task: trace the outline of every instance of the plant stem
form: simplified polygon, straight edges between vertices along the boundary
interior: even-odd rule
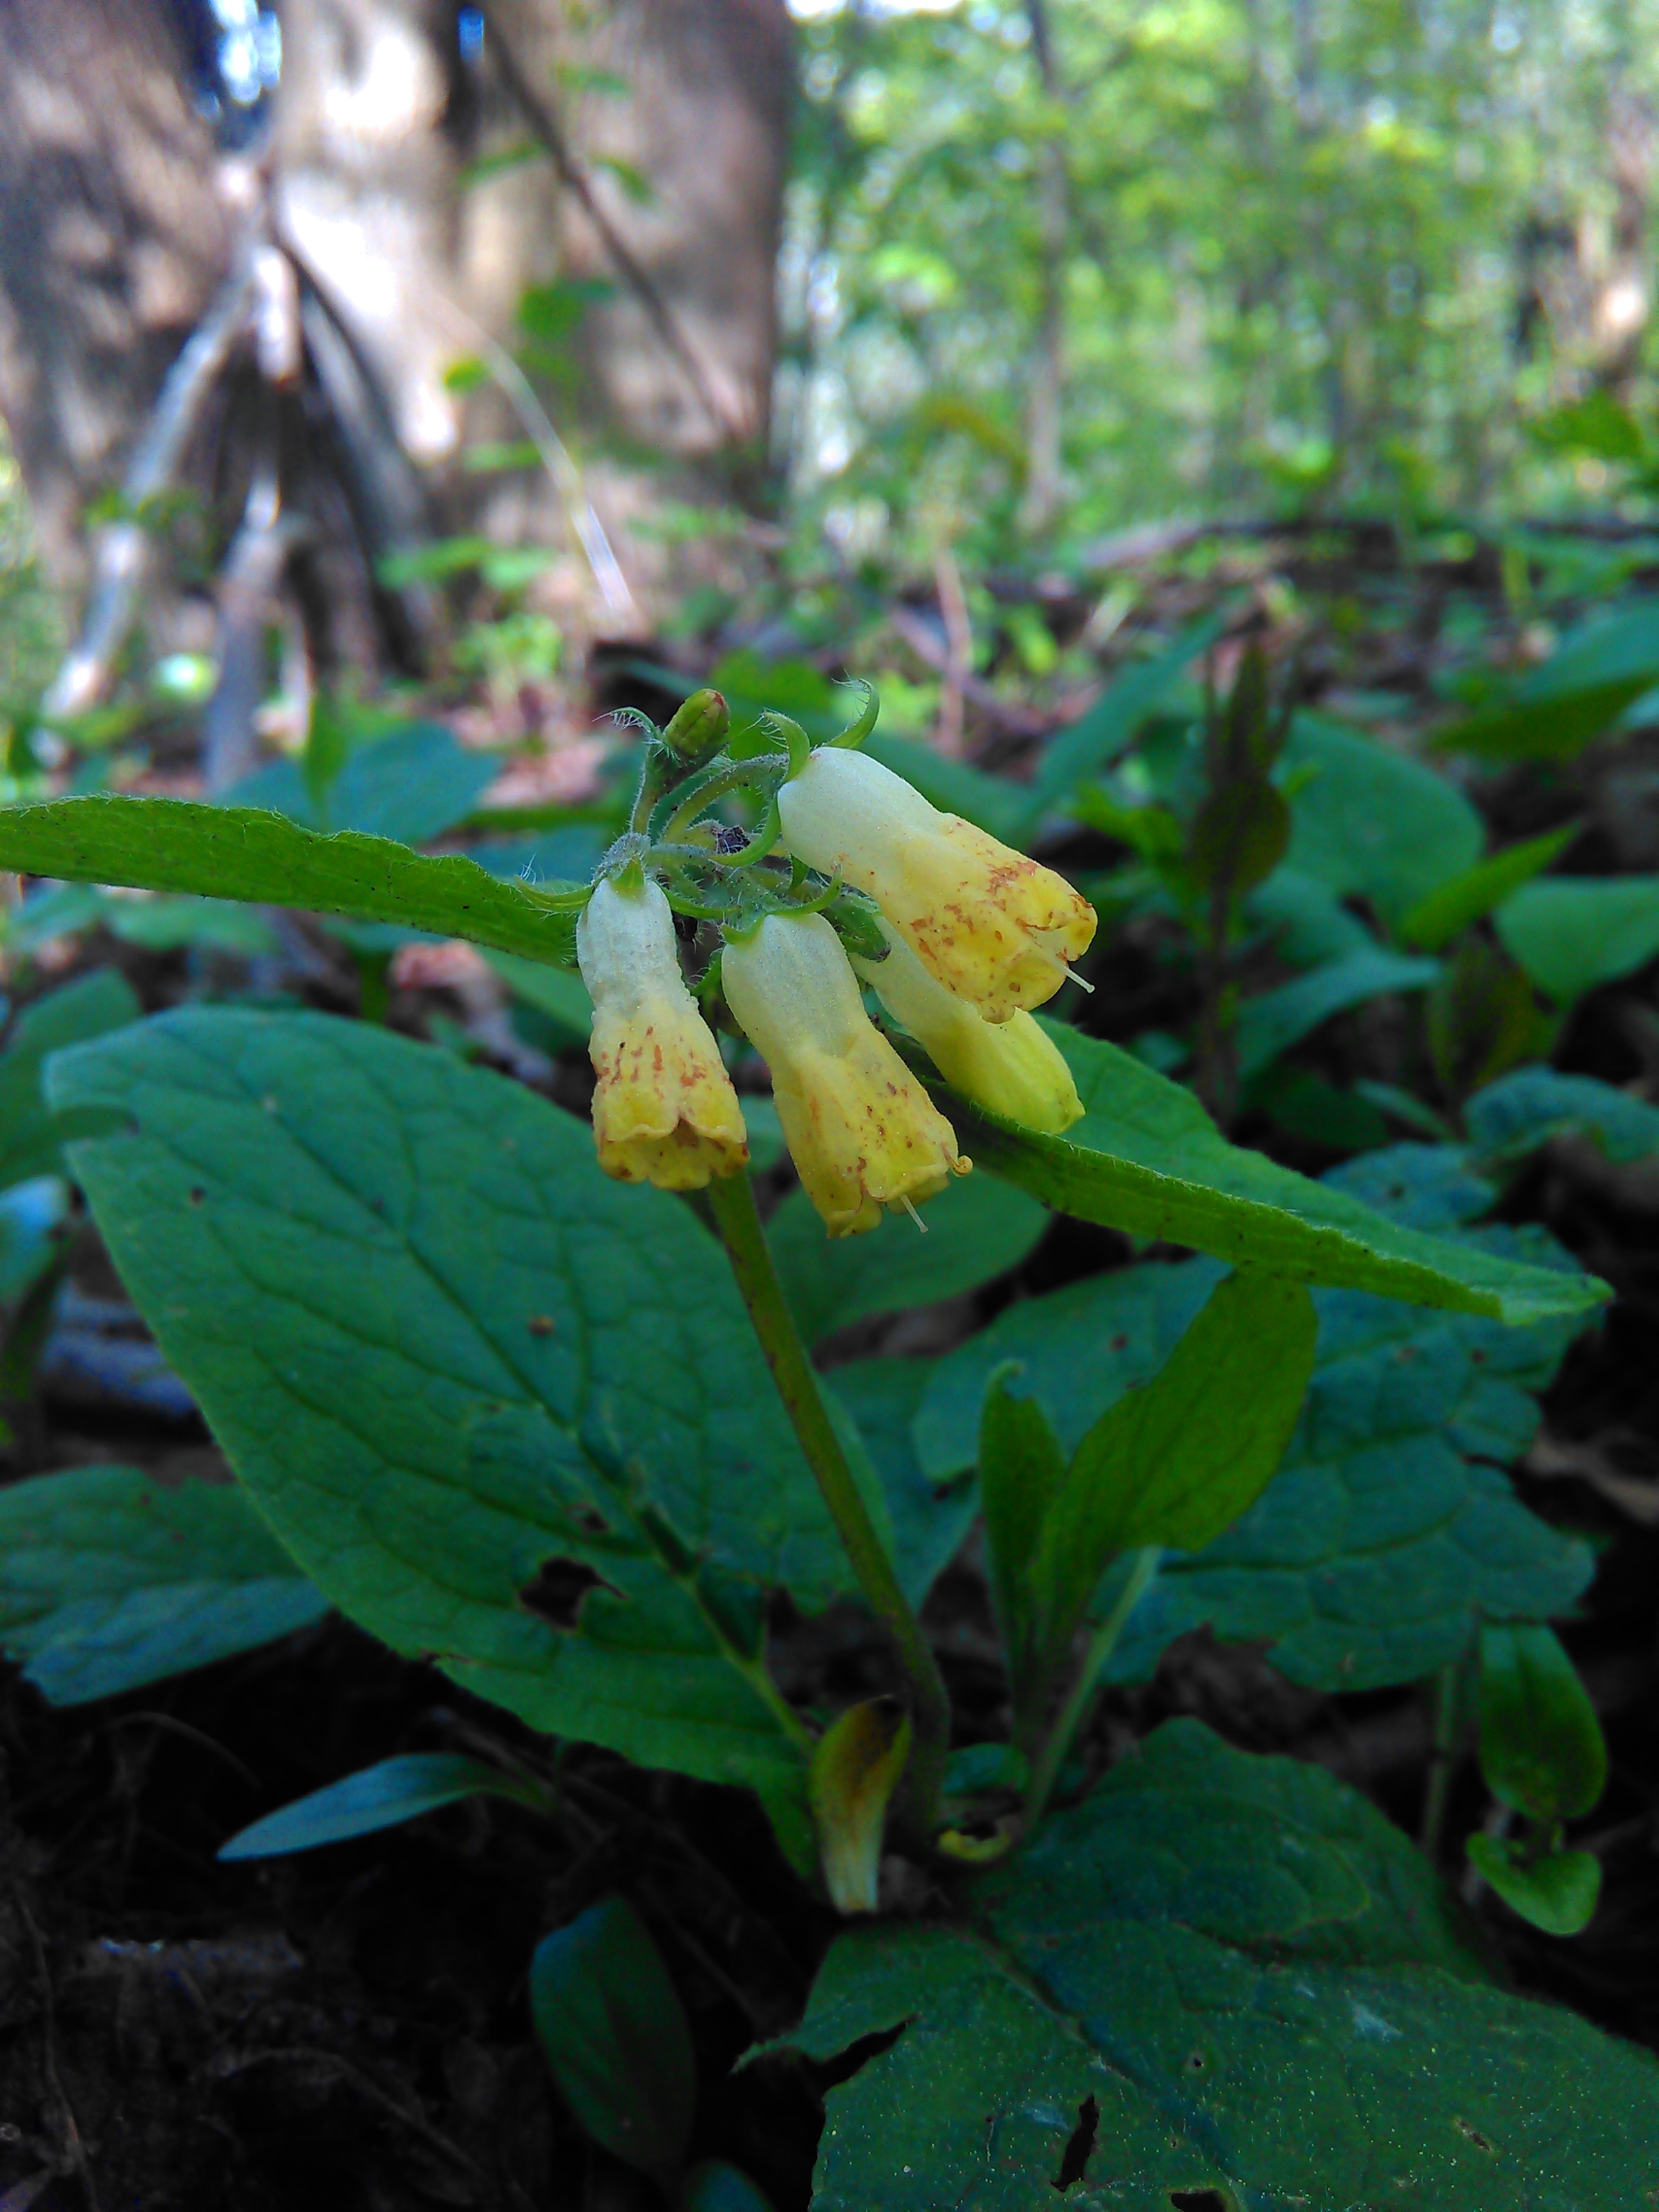
[[[1109,1614],[1095,1632],[1071,1692],[1048,1737],[1036,1766],[1024,1806],[1024,1827],[1029,1833],[1042,1820],[1068,1751],[1091,1717],[1099,1693],[1100,1678],[1128,1620],[1158,1571],[1162,1548],[1152,1545],[1130,1554],[1133,1563],[1126,1582]]]
[[[1432,1681],[1432,1749],[1426,1784],[1419,1835],[1419,1845],[1431,1858],[1438,1855],[1465,1717],[1466,1662],[1456,1659],[1440,1668]]]
[[[864,1595],[891,1637],[908,1681],[914,1735],[910,1789],[919,1824],[930,1831],[936,1818],[949,1737],[950,1713],[946,1692],[934,1658],[858,1487],[776,1273],[757,1210],[750,1176],[744,1172],[710,1182],[708,1194],[711,1212],[769,1370]]]

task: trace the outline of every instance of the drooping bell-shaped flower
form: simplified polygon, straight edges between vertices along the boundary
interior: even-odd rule
[[[722,986],[727,1005],[768,1065],[784,1135],[804,1187],[833,1237],[876,1227],[883,1207],[902,1207],[928,1199],[971,1164],[958,1153],[954,1131],[865,1012],[858,983],[836,932],[820,915],[772,915],[750,935],[729,940],[722,957]]]
[[[880,924],[889,945],[888,956],[879,963],[854,957],[853,964],[892,1018],[923,1047],[949,1083],[971,1102],[1042,1133],[1060,1134],[1085,1114],[1071,1072],[1059,1048],[1028,1012],[1018,1011],[1004,1022],[988,1022],[978,1009],[938,982],[888,922]]]
[[[995,1023],[1052,998],[1092,939],[1097,921],[1093,908],[1060,877],[957,816],[941,813],[901,777],[856,750],[831,747],[813,750],[804,769],[782,786],[778,803],[784,842],[799,860],[867,893],[935,979]]]
[[[677,955],[672,909],[662,890],[649,879],[629,890],[605,879],[596,887],[577,924],[578,963],[595,1008],[589,1051],[598,1080],[592,1109],[599,1164],[612,1177],[677,1191],[704,1187],[712,1176],[732,1174],[748,1161],[746,1133],[738,1100],[712,1033],[686,987]]]

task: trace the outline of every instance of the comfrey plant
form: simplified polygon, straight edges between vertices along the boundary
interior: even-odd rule
[[[1605,1293],[1540,1237],[1480,1223],[1507,1164],[1572,1112],[1633,1141],[1631,1100],[1534,1068],[1469,1100],[1463,1141],[1393,1147],[1317,1183],[1225,1140],[1189,1091],[1042,1012],[1092,938],[1093,909],[1054,874],[860,752],[876,708],[817,750],[783,716],[732,742],[723,702],[702,692],[647,743],[631,815],[590,882],[540,884],[413,848],[435,826],[411,808],[405,843],[349,826],[346,768],[258,806],[90,795],[0,809],[0,867],[346,917],[363,959],[385,957],[386,926],[477,943],[528,1002],[569,1006],[578,963],[592,1002],[593,1125],[438,1046],[294,1008],[202,1003],[139,1021],[123,992],[79,986],[0,1058],[0,1103],[47,1069],[52,1167],[80,1184],[125,1283],[234,1467],[238,1487],[158,1494],[136,1469],[59,1473],[0,1494],[0,1534],[40,1568],[0,1626],[52,1696],[90,1698],[261,1642],[333,1605],[536,1732],[497,1765],[451,1753],[398,1756],[255,1824],[228,1856],[309,1847],[483,1791],[559,1819],[556,1738],[755,1794],[795,1873],[847,1917],[786,2050],[837,2063],[817,2172],[823,2212],[1034,2211],[1062,2194],[1133,2212],[1626,2205],[1659,2188],[1659,2076],[1645,2057],[1503,1987],[1431,1860],[1321,1768],[1238,1753],[1194,1723],[1167,1724],[1091,1788],[1089,1719],[1107,1682],[1144,1680],[1184,1631],[1258,1644],[1291,1680],[1329,1693],[1431,1684],[1441,1746],[1429,1833],[1466,1729],[1496,1807],[1470,1862],[1537,1925],[1570,1933],[1595,1908],[1596,1862],[1569,1831],[1595,1804],[1607,1768],[1595,1716],[1553,1631],[1592,1571],[1586,1548],[1532,1516],[1503,1474],[1537,1428],[1536,1393]],[[547,1936],[531,1973],[532,2008],[568,2103],[591,2132],[691,2208],[732,2201],[685,2169],[696,2084],[681,2013],[643,1925],[617,1899]],[[816,1365],[812,1349],[852,1321],[976,1290],[1019,1264],[1059,1211],[1168,1251],[1013,1303],[945,1354]],[[1006,1721],[955,1717],[922,1607],[977,1522],[1006,1675]],[[868,1608],[890,1651],[884,1688],[844,1707],[781,1665],[781,1625],[849,1599]],[[738,1036],[761,1055],[801,1185],[761,1221],[747,1170],[764,1125]],[[977,780],[982,812],[1039,823],[1054,793]]]
[[[706,965],[701,988],[723,1003],[767,1061],[783,1132],[803,1184],[833,1237],[872,1230],[885,1207],[909,1212],[969,1169],[948,1121],[864,1010],[862,981],[963,1096],[1041,1130],[1059,1133],[1084,1112],[1063,1056],[1029,1017],[1064,984],[1095,933],[1094,909],[1056,875],[956,816],[942,815],[899,776],[855,750],[876,721],[874,693],[849,729],[817,750],[788,717],[770,718],[787,750],[732,761],[720,755],[728,715],[719,694],[702,692],[648,744],[629,830],[607,854],[577,928],[578,962],[594,1002],[595,1137],[606,1173],[682,1191],[738,1173],[749,1158],[738,1101],[681,975],[673,915],[715,923],[722,945]],[[729,827],[714,809],[738,793],[760,804],[760,827],[750,836]]]
[[[972,1169],[950,1121],[864,1007],[864,984],[963,1097],[1038,1130],[1059,1134],[1085,1112],[1066,1060],[1029,1011],[1055,995],[1094,937],[1095,910],[1059,876],[957,817],[940,813],[902,778],[856,750],[875,726],[878,704],[867,686],[863,711],[840,736],[817,750],[789,717],[767,718],[783,749],[728,757],[726,702],[715,692],[695,693],[662,732],[649,731],[629,829],[605,855],[576,926],[577,963],[592,1000],[593,1134],[606,1174],[677,1192],[704,1189],[764,1352],[865,1594],[891,1632],[908,1674],[915,1731],[910,1788],[923,1822],[936,1825],[950,1719],[942,1682],[823,1403],[770,1257],[746,1174],[749,1153],[739,1098],[682,969],[675,916],[718,931],[698,985],[765,1058],[782,1133],[803,1187],[832,1238],[870,1232],[888,1210],[908,1214]],[[874,1825],[861,1863],[842,1887],[872,1904]],[[718,809],[744,797],[759,811],[753,834],[732,827]],[[901,1771],[887,1756],[883,1802]]]

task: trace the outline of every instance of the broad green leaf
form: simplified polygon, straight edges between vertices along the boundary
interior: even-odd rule
[[[137,1468],[89,1466],[29,1478],[0,1490],[0,1644],[51,1703],[68,1706],[118,1694],[247,1650],[318,1620],[328,1604],[268,1532],[238,1488],[192,1480],[165,1487]]]
[[[1513,846],[1480,862],[1419,902],[1401,920],[1399,934],[1407,943],[1431,953],[1439,951],[1464,929],[1489,913],[1549,866],[1578,835],[1582,824],[1575,823]]]
[[[1437,750],[1468,754],[1491,761],[1570,761],[1609,732],[1626,709],[1653,687],[1651,674],[1639,674],[1548,696],[1528,696],[1524,690],[1510,703],[1464,718],[1437,732],[1433,741]]]
[[[1644,967],[1659,953],[1659,876],[1605,878],[1551,878],[1528,884],[1496,910],[1496,928],[1504,945],[1536,985],[1557,1001],[1568,1006],[1591,990]]]
[[[125,897],[105,895],[99,920],[119,939],[155,953],[188,948],[223,952],[250,958],[271,953],[277,941],[268,919],[256,908],[228,901],[185,896]]]
[[[270,808],[315,830],[351,830],[416,847],[436,838],[470,815],[500,769],[497,758],[462,747],[445,725],[416,723],[349,751],[335,775],[323,780],[320,790],[310,788],[300,763],[279,761],[246,778],[228,793],[224,803],[236,809]]]
[[[829,2094],[814,2194],[815,2212],[928,2212],[958,2204],[982,2212],[1050,2212],[1057,2199],[1127,2212],[1297,2207],[1301,2212],[1496,2212],[1498,2207],[1612,2209],[1632,2202],[1659,2176],[1659,2070],[1649,2053],[1605,2037],[1566,2011],[1513,1996],[1487,1981],[1431,1867],[1370,1806],[1319,1768],[1231,1751],[1193,1722],[1159,1729],[1079,1807],[1053,1818],[1024,1853],[971,1885],[960,1923],[893,1923],[843,1934],[822,1967],[803,2025],[785,2044],[822,2063],[878,2035],[884,2043]]]
[[[1226,623],[1224,613],[1205,616],[1182,631],[1161,653],[1119,671],[1100,697],[1079,720],[1049,738],[1028,793],[1023,795],[1026,834],[1035,830],[1045,813],[1060,807],[1071,793],[1125,750],[1141,725],[1175,686],[1192,663],[1214,643]],[[1009,841],[1024,844],[1024,836]]]
[[[1484,1626],[1479,1643],[1480,1759],[1483,1778],[1498,1801],[1534,1820],[1553,1823],[1581,1816],[1593,1809],[1605,1789],[1608,1755],[1595,1708],[1554,1631],[1537,1624]]]
[[[1240,1075],[1248,1080],[1333,1017],[1383,994],[1422,990],[1433,983],[1441,973],[1437,961],[1407,957],[1369,945],[1327,964],[1312,969],[1291,981],[1245,1002],[1240,1009],[1237,1034]]]
[[[913,1432],[915,1417],[938,1363],[921,1358],[887,1358],[837,1364],[823,1380],[826,1389],[852,1418],[881,1483],[889,1513],[895,1562],[908,1598],[919,1608],[933,1583],[961,1547],[979,1509],[973,1485],[964,1480],[931,1480],[919,1462]]]
[[[45,1060],[52,1052],[121,1028],[140,1018],[143,1010],[131,987],[116,970],[99,969],[34,1001],[16,1017],[0,1058],[0,1188],[50,1173],[61,1164],[61,1137],[42,1094],[41,1079]]]
[[[236,1832],[216,1853],[219,1860],[230,1862],[290,1855],[381,1831],[468,1797],[486,1794],[540,1808],[548,1802],[546,1794],[527,1781],[473,1758],[452,1753],[408,1753],[388,1759],[288,1804]]]
[[[809,1343],[816,1341],[868,1316],[930,1304],[976,1289],[1022,1262],[1047,1230],[1050,1218],[1042,1206],[994,1177],[971,1176],[953,1183],[927,1206],[923,1233],[903,1217],[892,1217],[866,1236],[831,1241],[803,1190],[790,1193],[769,1221],[768,1237],[793,1310]]]
[[[579,971],[512,954],[491,950],[484,957],[512,993],[552,1023],[560,1041],[574,1047],[586,1045],[592,1024],[592,1003]]]
[[[1498,759],[1570,759],[1610,727],[1622,712],[1659,679],[1659,599],[1637,599],[1610,616],[1597,619],[1565,641],[1549,660],[1522,680],[1509,702],[1466,719],[1437,734],[1437,746]]]
[[[1109,1043],[1046,1023],[1072,1068],[1086,1116],[1062,1137],[1042,1136],[952,1101],[965,1148],[974,1158],[1061,1212],[1298,1280],[1359,1289],[1460,1311],[1492,1315],[1517,1325],[1553,1314],[1587,1311],[1607,1295],[1595,1278],[1534,1268],[1479,1247],[1450,1243],[1389,1220],[1334,1188],[1312,1182],[1261,1155],[1229,1145],[1191,1093]]]
[[[1447,779],[1410,758],[1316,714],[1297,715],[1282,763],[1291,776],[1304,776],[1292,799],[1293,830],[1287,866],[1340,896],[1356,894],[1369,899],[1390,923],[1477,862],[1486,842],[1485,823],[1476,809]]]
[[[811,1606],[845,1583],[841,1554],[761,1360],[719,1249],[686,1207],[661,1193],[611,1183],[596,1168],[587,1124],[438,1049],[329,1018],[190,1008],[54,1060],[51,1084],[58,1103],[114,1109],[127,1130],[76,1146],[73,1163],[127,1287],[271,1526],[330,1599],[399,1651],[431,1655],[461,1683],[550,1732],[605,1744],[641,1762],[755,1787],[802,1841],[801,1741],[763,1675],[759,1591],[781,1581]]]
[[[613,1896],[542,1940],[534,1954],[529,1976],[532,2014],[539,2042],[562,2098],[583,2130],[612,2154],[667,2187],[678,2178],[690,2134],[696,2097],[696,2057],[684,2008],[655,1942],[630,1904]]]
[[[416,847],[441,836],[470,814],[500,770],[499,758],[462,747],[443,725],[417,723],[398,733],[353,750],[329,791],[321,826],[353,830]]]
[[[1280,1461],[1301,1405],[1314,1355],[1315,1316],[1305,1290],[1277,1279],[1244,1273],[1219,1283],[1155,1378],[1118,1400],[1085,1435],[1043,1520],[1029,1568],[1033,1608],[1051,1660],[1062,1659],[1109,1560],[1126,1551],[1152,1546],[1198,1552],[1223,1533],[1261,1495]]]
[[[326,836],[303,828],[278,814],[173,799],[98,794],[0,808],[0,867],[75,882],[112,884],[303,908],[425,930],[441,937],[459,937],[535,959],[566,963],[574,957],[574,915],[544,904],[549,888],[500,880],[463,856],[423,857],[387,840],[345,832]]]
[[[1269,935],[1278,956],[1294,968],[1316,968],[1339,962],[1349,955],[1376,945],[1372,933],[1325,883],[1283,866],[1248,895],[1243,908],[1252,924]]]
[[[1170,1556],[1116,1653],[1114,1679],[1144,1680],[1172,1637],[1207,1625],[1222,1639],[1267,1639],[1280,1671],[1313,1687],[1362,1689],[1417,1680],[1467,1650],[1482,1620],[1541,1619],[1566,1609],[1590,1579],[1590,1554],[1523,1509],[1498,1465],[1524,1455],[1540,1424],[1534,1394],[1550,1382],[1576,1326],[1568,1320],[1516,1332],[1486,1321],[1413,1310],[1358,1293],[1316,1292],[1321,1333],[1304,1414],[1277,1476],[1237,1524],[1198,1554]],[[981,1405],[1000,1363],[1021,1360],[1024,1388],[1044,1407],[1067,1450],[1127,1390],[1158,1372],[1217,1280],[1212,1262],[1132,1267],[1015,1304],[936,1368],[914,1424],[922,1474],[940,1481],[973,1459]],[[1450,1150],[1401,1146],[1341,1177],[1437,1225],[1490,1204],[1492,1194]]]
[[[1544,1065],[1517,1069],[1468,1099],[1463,1112],[1473,1146],[1484,1158],[1509,1163],[1561,1134],[1588,1139],[1615,1163],[1626,1164],[1659,1152],[1659,1108],[1594,1079],[1562,1073]]]
[[[1582,1933],[1594,1917],[1601,1889],[1601,1867],[1592,1853],[1582,1850],[1554,1850],[1529,1860],[1519,1842],[1478,1832],[1466,1839],[1466,1851],[1471,1865],[1510,1909],[1544,1933],[1565,1938]]]

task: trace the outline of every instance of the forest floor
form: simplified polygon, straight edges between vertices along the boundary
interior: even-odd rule
[[[561,2111],[530,2028],[525,1966],[537,1937],[617,1888],[633,1898],[659,1938],[694,2026],[703,2087],[693,2154],[728,2158],[751,2174],[781,2212],[805,2212],[824,2085],[799,2061],[734,2062],[795,2021],[836,1922],[792,1877],[747,1800],[573,1748],[554,1821],[489,1799],[452,1808],[392,1832],[265,1864],[220,1864],[217,1845],[259,1814],[397,1752],[507,1747],[525,1740],[513,1720],[333,1618],[281,1644],[116,1700],[57,1711],[10,1668],[0,1681],[0,2212],[404,2212],[413,2207],[649,2209],[651,2187],[587,2144]],[[1606,1867],[1603,1905],[1586,1935],[1557,1942],[1494,1911],[1484,1923],[1518,1988],[1567,2002],[1607,2028],[1659,2048],[1659,1755],[1655,1593],[1659,1571],[1659,1215],[1547,1152],[1505,1201],[1516,1217],[1540,1220],[1618,1293],[1609,1320],[1577,1345],[1544,1402],[1547,1440],[1516,1477],[1528,1506],[1601,1547],[1603,1565],[1565,1639],[1604,1718],[1613,1777],[1589,1838]],[[1173,1647],[1150,1686],[1108,1698],[1092,1753],[1103,1764],[1164,1716],[1198,1715],[1235,1745],[1316,1759],[1352,1782],[1413,1833],[1421,1820],[1432,1716],[1418,1688],[1335,1698],[1296,1689],[1252,1647],[1224,1647],[1200,1634]],[[104,1461],[147,1466],[161,1482],[214,1471],[215,1447],[196,1413],[47,1355],[32,1404],[18,1410],[13,1474]],[[1582,817],[1577,872],[1647,865],[1620,793],[1650,758],[1637,744],[1595,749],[1571,774],[1488,779],[1480,795],[1504,842]],[[928,1614],[959,1711],[976,1729],[995,1723],[1002,1696],[984,1583],[971,1542],[935,1588]],[[1116,1038],[1190,1022],[1188,988],[1153,937],[1127,933],[1100,962],[1088,1024]],[[1651,970],[1592,994],[1572,1017],[1557,1064],[1623,1085],[1650,1074]],[[1121,1239],[1060,1219],[1015,1277],[931,1325],[961,1334],[994,1306],[1128,1256]],[[801,1636],[792,1662],[831,1704],[881,1676],[881,1656],[855,1622],[840,1617]],[[205,988],[198,955],[144,953],[94,931],[80,942],[81,965],[119,964],[152,1012]],[[301,924],[314,965],[290,987],[313,1006],[356,1012],[358,973],[337,942]],[[442,984],[394,990],[388,1018],[419,1036],[434,1013],[465,1024],[477,1008]],[[1432,659],[1434,579],[1416,621],[1395,629],[1389,680],[1412,692],[1401,651]],[[72,1280],[90,1298],[122,1296],[93,1230],[81,1229]],[[1454,1840],[1480,1824],[1486,1800],[1465,1760],[1443,1833]],[[1315,1173],[1333,1156],[1251,1121],[1237,1133]],[[902,1340],[903,1320],[866,1326],[856,1349],[875,1352]],[[560,1062],[556,1095],[580,1104],[580,1054]],[[969,741],[1007,744],[969,704]],[[599,713],[626,695],[613,675],[587,702]],[[1345,668],[1342,681],[1375,689],[1378,670]],[[1303,681],[1331,687],[1314,654]]]

